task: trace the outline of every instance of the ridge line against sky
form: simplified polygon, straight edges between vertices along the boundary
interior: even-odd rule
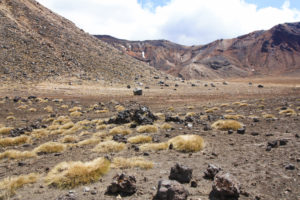
[[[66,18],[72,21],[79,27],[92,34],[110,35],[121,39],[134,40],[143,40],[164,39],[184,45],[192,45],[205,44],[218,39],[223,39],[232,38],[258,30],[266,30],[280,23],[300,21],[300,0],[197,0],[95,0],[37,0],[43,5]]]

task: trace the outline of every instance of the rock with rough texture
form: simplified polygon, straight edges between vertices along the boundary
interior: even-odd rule
[[[181,183],[189,183],[192,178],[192,174],[193,170],[192,169],[187,167],[183,165],[179,165],[178,163],[173,167],[172,167],[170,172],[169,179],[171,180],[175,180]]]
[[[157,194],[156,195],[153,199],[154,200],[186,200],[189,194],[189,193],[184,187],[184,186],[179,183],[180,182],[169,180],[160,180],[158,184]]]
[[[240,185],[237,181],[232,175],[228,173],[221,172],[216,175],[213,183],[211,195],[217,198],[222,199],[238,199],[240,194]]]
[[[212,179],[213,180],[216,175],[220,170],[221,172],[221,168],[212,164],[209,164],[205,172],[204,173],[204,178],[208,179]]]
[[[123,173],[121,174],[119,176],[119,174],[115,176],[113,181],[107,188],[107,193],[115,195],[120,194],[125,196],[134,194],[137,190],[136,185],[136,178],[133,176],[129,176]]]
[[[142,95],[143,92],[141,88],[136,88],[133,90],[133,94],[136,95]]]

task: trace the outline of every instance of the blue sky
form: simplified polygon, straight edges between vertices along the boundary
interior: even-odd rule
[[[191,45],[205,44],[218,39],[223,39],[232,38],[258,30],[266,30],[280,23],[293,22],[300,22],[300,0],[125,0],[41,0],[37,0],[43,5],[66,18],[72,21],[79,27],[91,34],[101,34],[110,35],[118,38],[132,40],[166,39],[180,44]]]

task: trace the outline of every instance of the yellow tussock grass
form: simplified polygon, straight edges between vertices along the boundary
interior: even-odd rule
[[[5,119],[7,120],[11,120],[12,121],[17,119],[13,116],[9,116]]]
[[[14,177],[10,177],[3,179],[0,183],[0,191],[1,191],[0,195],[0,199],[8,199],[15,194],[16,190],[23,187],[23,186],[27,184],[31,184],[36,182],[39,176],[38,174],[33,173],[26,175],[22,175]]]
[[[187,106],[187,109],[191,109],[190,110],[194,109],[194,106]]]
[[[240,102],[236,102],[232,103],[232,105],[240,106],[242,103]]]
[[[53,122],[55,119],[51,117],[50,117],[49,118],[45,118],[41,121],[46,123]]]
[[[136,129],[138,133],[154,133],[158,132],[158,130],[157,126],[153,125],[145,125],[137,127],[137,129]]]
[[[36,100],[41,103],[47,103],[48,101],[48,99],[37,98]]]
[[[67,116],[61,116],[59,117],[55,120],[54,120],[52,124],[56,124],[60,125],[65,124],[71,122],[71,119]]]
[[[79,117],[83,114],[82,113],[78,111],[73,111],[75,112],[71,112],[70,115],[72,117]]]
[[[48,136],[50,133],[47,129],[37,129],[33,130],[30,134],[32,136],[36,138],[39,138]]]
[[[27,111],[32,112],[36,112],[38,110],[35,108],[31,108]]]
[[[242,103],[238,106],[241,107],[246,107],[250,104],[244,103]]]
[[[242,115],[224,115],[225,120],[226,119],[230,119],[235,120],[242,119],[246,118]]]
[[[194,112],[189,112],[184,116],[188,117],[192,117],[196,115],[196,113]]]
[[[249,115],[248,118],[252,119],[257,118],[258,120],[259,117],[255,115]]]
[[[235,111],[231,109],[227,109],[229,110],[225,110],[225,113],[233,113]]]
[[[16,108],[22,110],[23,109],[27,109],[29,107],[26,105],[22,105]]]
[[[82,108],[78,106],[74,106],[76,107],[71,108],[68,110],[70,113],[78,111],[81,111],[82,109]]]
[[[1,138],[0,139],[0,146],[4,147],[11,146],[19,145],[23,144],[28,143],[32,140],[31,139],[29,136],[22,135],[22,136],[15,137]]]
[[[214,108],[206,109],[205,112],[208,113],[213,113],[214,111],[221,110],[217,107],[212,107]]]
[[[73,122],[69,122],[65,124],[64,124],[59,128],[62,129],[69,129],[73,127],[74,125],[74,123]]]
[[[243,124],[235,120],[219,120],[217,121],[212,124],[212,128],[225,131],[230,130],[239,130],[237,129],[242,128]]]
[[[64,131],[63,134],[65,135],[69,135],[74,134],[78,131],[82,130],[82,129],[85,127],[81,125],[76,123],[73,127],[69,129]]]
[[[50,113],[54,112],[53,108],[50,106],[48,106],[44,108],[45,111],[49,113]]]
[[[112,128],[109,132],[109,134],[114,135],[118,134],[127,135],[132,133],[133,132],[129,129],[122,126],[120,126]]]
[[[159,120],[164,120],[165,118],[165,114],[163,113],[155,113],[155,116],[157,116]]]
[[[257,107],[261,109],[264,109],[265,107],[265,105],[258,105]]]
[[[89,162],[83,162],[79,161],[73,162],[74,161],[68,162],[64,162],[60,163],[53,168],[47,175],[45,179],[46,184],[53,186],[57,188],[73,188],[79,185],[91,183],[99,180],[99,178],[106,174],[110,168],[110,161],[104,158],[98,158],[94,160]]]
[[[116,111],[121,112],[119,111],[124,111],[125,109],[125,107],[120,105],[116,105],[118,106],[115,106]]]
[[[119,152],[123,150],[127,146],[123,143],[121,143],[110,140],[111,141],[108,141],[102,142],[95,146],[93,150],[93,151],[97,152],[106,153],[115,152]]]
[[[100,137],[98,138],[103,138],[107,136],[109,134],[106,132],[97,132],[93,134],[94,139],[95,138]]]
[[[66,109],[70,106],[66,105],[61,105],[62,110],[63,109]]]
[[[96,126],[96,129],[99,130],[103,130],[107,128],[107,125],[103,124],[101,125]]]
[[[171,106],[167,109],[170,111],[174,111],[175,110],[173,106]]]
[[[93,124],[100,125],[104,124],[104,120],[100,119],[95,119],[90,122]]]
[[[270,119],[275,119],[276,117],[272,114],[263,114],[263,116],[262,114],[263,118]]]
[[[65,136],[61,139],[61,142],[66,143],[74,143],[78,141],[80,139],[76,136],[67,135]]]
[[[144,135],[136,135],[138,136],[130,137],[128,138],[128,142],[133,144],[148,143],[152,141],[152,137]]]
[[[94,137],[78,142],[77,146],[81,146],[94,145],[100,143],[100,139],[99,138],[95,138]]]
[[[89,135],[93,134],[91,132],[87,131],[83,131],[78,135],[80,136]]]
[[[37,147],[33,150],[36,153],[57,153],[62,152],[66,150],[66,146],[67,145],[56,142],[47,142]]]
[[[157,151],[164,150],[168,149],[168,143],[145,143],[147,144],[143,144],[139,147],[141,151]]]
[[[204,141],[202,137],[198,135],[180,135],[173,138],[172,138],[168,141],[168,145],[170,145],[172,144],[174,149],[178,151],[185,152],[196,152],[202,150],[205,146]]]
[[[172,125],[168,123],[165,123],[161,125],[160,128],[163,129],[167,129],[165,130],[170,129],[172,128]]]
[[[122,158],[124,157],[115,157],[112,162],[112,168],[118,168],[122,169],[131,168],[137,167],[143,169],[149,169],[153,168],[153,162],[147,160],[142,157]]]
[[[230,105],[227,103],[223,103],[225,104],[221,104],[220,107],[224,108],[222,107],[228,107]]]
[[[108,109],[105,109],[101,110],[95,110],[95,113],[108,113],[110,111]]]
[[[10,127],[1,127],[0,130],[0,135],[3,135],[11,133],[9,132],[14,128]]]
[[[36,156],[36,154],[34,152],[30,151],[24,151],[12,150],[8,150],[2,153],[0,153],[0,159],[8,158],[11,159],[18,159],[31,158]]]
[[[280,111],[279,114],[287,116],[295,116],[298,114],[295,112],[296,111],[290,108],[288,108],[288,109]]]

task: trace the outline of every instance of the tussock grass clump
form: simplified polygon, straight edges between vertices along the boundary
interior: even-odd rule
[[[26,175],[22,175],[15,177],[10,177],[3,179],[0,183],[0,199],[8,199],[15,194],[16,190],[22,187],[27,184],[35,183],[37,180],[39,176],[40,175],[33,173]]]
[[[97,152],[106,153],[115,152],[119,152],[123,150],[127,146],[123,143],[121,143],[110,140],[111,141],[108,141],[102,142],[95,146],[93,150],[93,151]]]
[[[10,127],[1,127],[0,130],[0,135],[5,135],[10,133],[10,131],[14,128]]]
[[[160,128],[162,129],[166,129],[167,130],[172,128],[172,125],[168,123],[165,123],[161,125]]]
[[[246,118],[242,115],[224,115],[225,120],[226,119],[230,119],[235,120],[242,119]]]
[[[288,108],[288,109],[280,111],[279,114],[287,116],[296,116],[297,114],[294,109]]]
[[[80,139],[76,136],[67,135],[65,136],[61,139],[61,142],[66,143],[74,143],[78,141]]]
[[[63,104],[65,105],[61,105],[61,108],[64,109],[66,109],[70,106]]]
[[[243,103],[241,102],[236,102],[232,103],[232,105],[239,106]]]
[[[83,114],[82,113],[78,111],[73,111],[75,112],[71,112],[70,115],[72,117],[79,117]]]
[[[147,144],[143,144],[139,147],[141,151],[157,151],[164,150],[168,149],[168,143],[145,143]]]
[[[38,110],[35,108],[31,108],[27,110],[30,112],[36,112]]]
[[[81,146],[94,145],[100,143],[100,139],[98,138],[93,137],[79,142],[78,142],[77,146]]]
[[[95,113],[108,113],[110,111],[108,109],[105,109],[101,110],[95,110]]]
[[[153,115],[157,116],[159,120],[164,120],[165,118],[165,114],[163,113],[156,113]]]
[[[66,129],[61,129],[63,130],[63,134],[65,135],[69,135],[74,134],[78,131],[82,130],[82,129],[85,127],[81,125],[76,123],[72,128],[65,130]]]
[[[27,109],[28,107],[28,105],[21,105],[18,107],[16,108],[22,110],[23,109]]]
[[[36,153],[35,153],[31,151],[25,151],[21,152],[23,151],[13,150],[8,150],[2,153],[0,153],[0,159],[8,158],[11,159],[18,159],[31,158],[36,156]]]
[[[212,124],[212,128],[224,131],[231,130],[238,130],[236,129],[242,128],[243,124],[235,120],[219,120],[217,121]]]
[[[191,109],[190,110],[194,109],[194,106],[187,106],[187,109]]]
[[[196,115],[196,113],[194,112],[189,112],[184,116],[188,117],[192,117]]]
[[[93,124],[100,125],[104,124],[104,120],[102,119],[95,119],[90,122]]]
[[[91,183],[99,180],[100,177],[104,175],[109,171],[110,167],[110,161],[104,158],[98,158],[94,160],[89,162],[82,162],[78,161],[76,162],[70,161],[72,162],[64,162],[60,163],[53,168],[48,174],[45,178],[46,184],[53,186],[57,188],[73,188],[79,185]]]
[[[138,133],[154,133],[158,132],[158,130],[157,126],[153,125],[145,125],[137,127],[137,129],[136,129]]]
[[[31,140],[32,139],[28,136],[23,135],[21,136],[16,137],[0,138],[0,146],[5,147],[9,146],[13,146],[22,144],[29,143]]]
[[[59,116],[59,117],[51,123],[54,125],[56,124],[57,125],[61,125],[71,122],[71,119],[67,116]]]
[[[56,142],[47,142],[37,147],[33,150],[36,153],[57,153],[62,152],[66,150],[66,146],[67,145]]]
[[[42,103],[48,103],[48,99],[37,98],[37,100],[36,98],[37,102]]]
[[[74,107],[68,110],[70,113],[78,111],[81,111],[83,109],[81,107],[77,106]]]
[[[120,105],[116,105],[118,106],[115,106],[116,111],[121,112],[119,111],[124,111],[125,109],[126,108]]]
[[[263,114],[263,116],[262,114],[263,118],[268,119],[276,119],[276,117],[272,114]]]
[[[229,110],[225,110],[225,113],[233,113],[235,111],[231,109],[227,109]]]
[[[103,130],[107,128],[107,125],[103,124],[101,125],[96,126],[96,129],[99,130]]]
[[[173,138],[172,138],[168,141],[168,145],[172,144],[174,149],[178,151],[185,152],[196,152],[202,150],[204,147],[205,146],[204,141],[202,137],[197,135],[180,135]]]
[[[125,135],[131,134],[132,132],[131,130],[122,126],[118,126],[113,128],[109,131],[109,134],[114,135],[120,134]]]
[[[265,105],[258,105],[257,108],[262,109],[266,108],[265,107]]]
[[[74,123],[73,122],[69,122],[65,124],[64,123],[61,127],[60,125],[60,129],[69,129],[73,127],[74,127]]]
[[[142,157],[135,157],[129,158],[115,157],[112,162],[112,168],[118,168],[122,169],[138,167],[142,169],[149,169],[153,168],[153,162],[147,160]]]
[[[241,107],[246,107],[250,105],[246,103],[242,103],[238,106]]]
[[[168,111],[174,111],[175,110],[173,106],[170,106],[168,109]]]
[[[54,112],[53,108],[50,106],[48,106],[44,108],[45,111],[49,113],[50,113]]]
[[[33,130],[30,134],[32,136],[36,138],[39,138],[48,136],[50,133],[47,129],[37,129]]]
[[[230,106],[229,105],[228,103],[224,103],[220,105],[221,108],[226,107]]]
[[[217,107],[213,107],[213,108],[206,109],[205,112],[208,113],[213,113],[214,111],[221,110]]]
[[[128,140],[126,140],[130,143],[135,144],[145,143],[148,143],[152,141],[152,137],[144,135],[139,135],[132,137],[128,138]]]
[[[13,116],[9,116],[5,118],[7,119],[5,120],[11,120],[12,121],[17,119]]]

